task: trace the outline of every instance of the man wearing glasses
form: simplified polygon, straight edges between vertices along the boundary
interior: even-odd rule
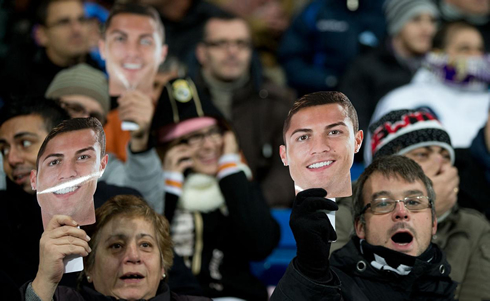
[[[437,234],[432,237],[432,242],[440,246],[446,255],[451,267],[450,278],[459,283],[455,297],[460,300],[485,300],[490,299],[490,288],[486,279],[490,272],[490,224],[481,213],[474,210],[459,207],[459,201],[468,201],[469,196],[458,194],[459,189],[466,187],[460,184],[460,178],[455,163],[464,170],[465,166],[461,162],[467,163],[472,160],[467,158],[469,151],[464,149],[454,150],[451,145],[449,135],[438,121],[431,113],[420,110],[396,110],[388,113],[372,124],[369,129],[371,134],[371,147],[374,158],[390,155],[401,155],[410,158],[419,164],[427,176],[431,179],[437,198],[435,205],[435,211],[438,229]],[[339,209],[337,213],[336,226],[337,241],[332,244],[331,252],[340,248],[348,242],[353,231],[352,206],[353,201],[349,198],[338,199]],[[473,181],[479,174],[473,174]],[[362,209],[355,207],[357,212]]]
[[[28,94],[42,96],[56,74],[61,70],[84,61],[97,69],[97,63],[89,57],[89,23],[84,12],[83,2],[79,0],[46,0],[39,5],[37,13],[38,25],[35,29],[35,41],[43,48],[32,52],[30,47],[23,47],[19,49],[12,49],[11,53],[7,58],[1,77],[4,84],[1,90],[2,96],[21,95]]]
[[[299,193],[296,200],[301,207],[301,212],[292,212],[290,224],[298,244],[298,256],[293,260],[270,300],[453,300],[456,284],[449,276],[450,268],[443,253],[437,245],[431,243],[431,237],[436,233],[437,227],[434,204],[435,194],[430,180],[417,163],[408,158],[399,156],[377,158],[363,173],[360,177],[354,191],[354,215],[356,235],[347,244],[328,259],[329,241],[336,240],[336,234],[328,220],[319,209],[335,209],[335,205],[324,200],[325,191],[321,189],[310,189]],[[304,259],[304,248],[315,246],[316,252],[308,252],[310,258]],[[302,270],[297,268],[300,260]]]
[[[202,39],[198,45],[195,52],[197,60],[189,64],[189,74],[195,84],[201,98],[211,101],[231,123],[236,132],[241,148],[254,177],[261,185],[269,206],[291,207],[293,192],[293,186],[287,171],[278,159],[278,149],[282,143],[280,134],[284,120],[295,96],[288,90],[278,86],[264,76],[261,72],[258,58],[253,55],[252,35],[246,21],[238,17],[223,14],[210,18],[205,24]]]

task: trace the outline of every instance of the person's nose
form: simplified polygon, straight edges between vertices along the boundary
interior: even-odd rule
[[[313,146],[312,150],[312,154],[320,154],[325,152],[329,152],[331,150],[328,139],[324,137],[314,137],[310,138],[313,139],[312,146]]]
[[[66,161],[62,162],[61,170],[60,179],[66,179],[75,178],[78,174],[76,167],[76,163],[72,161],[68,160],[64,160]]]
[[[404,202],[400,201],[401,202],[396,203],[394,210],[392,214],[393,221],[408,220],[410,219],[410,212],[405,206]]]
[[[140,256],[138,248],[136,244],[137,243],[131,243],[127,245],[125,257],[125,262],[130,263],[139,263],[140,261]]]
[[[140,50],[139,43],[136,41],[130,41],[127,43],[126,50],[126,55],[131,58],[134,57],[138,57],[140,54]]]
[[[20,151],[15,147],[11,147],[9,151],[7,156],[8,162],[11,166],[15,166],[24,162],[24,157],[22,153],[22,151]]]

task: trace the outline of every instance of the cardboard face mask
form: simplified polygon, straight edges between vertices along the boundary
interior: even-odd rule
[[[101,148],[94,131],[90,129],[84,129],[58,134],[48,142],[44,151],[39,159],[38,170],[31,171],[31,184],[33,189],[37,191],[37,197],[41,210],[44,229],[55,215],[69,215],[80,225],[86,225],[95,223],[95,213],[93,197],[97,186],[97,180],[102,174],[107,163],[107,155],[101,158]],[[69,255],[64,258],[64,273],[77,272],[83,270],[83,258],[77,255]]]
[[[308,188],[324,188],[327,192],[327,198],[345,197],[352,195],[350,169],[353,163],[354,154],[359,150],[363,137],[362,131],[354,131],[352,122],[346,111],[339,103],[328,104],[306,107],[300,110],[292,116],[289,127],[285,135],[285,145],[281,146],[280,151],[281,158],[284,164],[289,167],[291,177],[294,181],[296,193]],[[332,212],[330,219],[333,226],[335,225],[334,215]]]
[[[43,154],[40,158],[37,172],[33,171],[31,178],[33,188],[37,190],[37,196],[38,202],[41,207],[44,229],[55,214],[69,215],[80,225],[86,225],[95,223],[95,212],[93,198],[97,185],[97,180],[101,175],[105,166],[105,162],[101,162],[100,153],[100,145],[97,141],[96,134],[90,129],[84,129],[60,134],[54,137],[47,145]]]

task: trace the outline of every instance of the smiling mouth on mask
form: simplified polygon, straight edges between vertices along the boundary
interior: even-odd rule
[[[315,169],[320,168],[322,167],[331,165],[334,161],[330,160],[331,161],[325,161],[312,164],[307,166],[307,168],[311,169]]]
[[[80,187],[82,183],[84,183],[95,178],[99,178],[102,174],[104,172],[95,172],[95,173],[72,180],[62,183],[50,188],[37,192],[37,194],[41,194],[52,193],[59,195],[66,194],[74,191]]]

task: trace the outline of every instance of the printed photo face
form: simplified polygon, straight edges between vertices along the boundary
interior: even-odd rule
[[[90,129],[85,129],[58,134],[48,143],[44,152],[39,161],[37,174],[34,170],[31,175],[31,181],[33,188],[37,190],[37,198],[42,211],[43,223],[45,227],[53,215],[60,214],[71,216],[80,226],[95,223],[95,214],[93,198],[97,185],[97,181],[107,162],[107,155],[101,160],[100,146],[95,132]]]
[[[327,104],[305,108],[299,111],[292,117],[290,126],[285,135],[286,145],[281,146],[280,151],[281,158],[284,164],[289,166],[290,174],[295,183],[296,192],[310,188],[324,188],[329,198],[348,196],[352,195],[350,169],[353,163],[354,154],[360,148],[363,137],[362,131],[354,132],[353,125],[345,109],[340,104]]]

